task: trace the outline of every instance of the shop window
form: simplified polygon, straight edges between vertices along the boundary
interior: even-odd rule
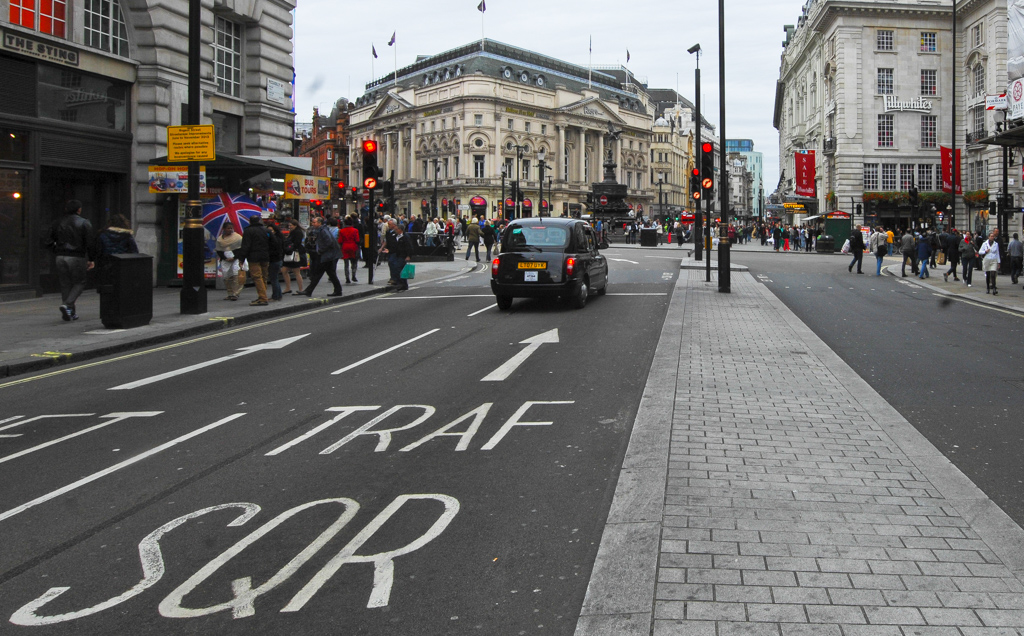
[[[216,31],[214,45],[215,60],[214,61],[215,75],[218,88],[218,92],[235,97],[240,97],[242,58],[242,29],[241,25],[218,16],[216,20]]]
[[[29,257],[30,249],[28,217],[26,213],[27,203],[26,199],[27,173],[20,170],[0,169],[0,254],[4,255],[0,263],[0,289],[7,286],[25,285],[29,283]],[[0,149],[4,152],[9,150],[6,138],[0,145]],[[3,130],[5,137],[9,134],[7,130]]]
[[[242,117],[220,112],[214,111],[211,117],[212,122],[215,128],[215,139],[216,151],[234,154],[240,154],[242,151],[241,143],[242,137]]]
[[[40,64],[38,68],[37,99],[38,117],[125,132],[128,128],[128,85],[104,78],[85,74],[75,70]]]
[[[129,57],[126,27],[119,4],[114,0],[84,0],[83,7],[84,13],[83,32],[84,42],[87,46],[111,53],[123,57]]]

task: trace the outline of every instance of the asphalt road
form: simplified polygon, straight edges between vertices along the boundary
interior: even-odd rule
[[[848,256],[734,253],[734,261],[745,266],[859,374],[1019,525],[1024,525],[1024,428],[1024,375],[1020,344],[1024,338],[1024,315],[959,300],[948,299],[914,283],[916,279],[874,275],[875,259],[865,256],[865,275],[847,273]]]
[[[25,379],[0,390],[0,634],[216,633],[365,634],[573,633],[631,429],[678,270],[672,256],[611,250],[610,292],[579,311],[551,302],[518,299],[509,313],[496,310],[486,270],[398,294],[357,301]],[[515,355],[527,356],[520,366],[505,366]]]

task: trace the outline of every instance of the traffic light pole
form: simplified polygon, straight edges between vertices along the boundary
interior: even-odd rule
[[[700,166],[700,155],[702,130],[701,97],[699,59],[700,54],[698,49],[697,54],[697,67],[695,71],[695,142],[693,154],[694,166]],[[694,225],[693,235],[695,248],[694,253],[694,258],[698,263],[703,259],[704,243],[703,216],[701,211],[702,197],[695,200]],[[701,192],[699,179],[704,175],[699,175],[696,192]]]
[[[376,263],[378,251],[377,240],[377,225],[375,217],[375,189],[369,189],[368,210],[366,217],[366,224],[364,228],[364,246],[367,252],[366,256],[367,264],[367,279],[369,284],[373,284],[374,270]]]
[[[726,141],[725,64],[725,33],[724,0],[719,0],[719,88],[720,110],[720,185],[719,198],[721,210],[719,254],[719,291],[723,293],[731,293],[730,250],[728,231],[728,219],[729,185],[728,178]]]

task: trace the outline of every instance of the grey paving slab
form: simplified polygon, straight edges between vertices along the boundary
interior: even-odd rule
[[[646,609],[651,634],[808,634],[925,636],[1024,635],[1024,532],[772,294],[745,272],[733,273],[732,294],[724,294],[692,272],[678,280],[622,474],[606,532],[576,634],[591,634],[597,616],[637,622]],[[647,538],[656,534],[657,558],[641,558],[633,545],[622,555],[622,526],[643,523]],[[601,580],[601,573],[616,572],[615,558],[652,571],[624,578],[643,582],[638,591],[621,589],[622,581]],[[628,603],[609,602],[619,593]]]

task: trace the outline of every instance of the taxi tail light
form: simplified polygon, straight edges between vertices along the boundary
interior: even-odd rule
[[[566,273],[570,276],[574,274],[576,263],[576,259],[572,257],[566,259]]]
[[[491,266],[492,276],[498,276],[499,264],[499,258],[497,257],[493,259]]]

